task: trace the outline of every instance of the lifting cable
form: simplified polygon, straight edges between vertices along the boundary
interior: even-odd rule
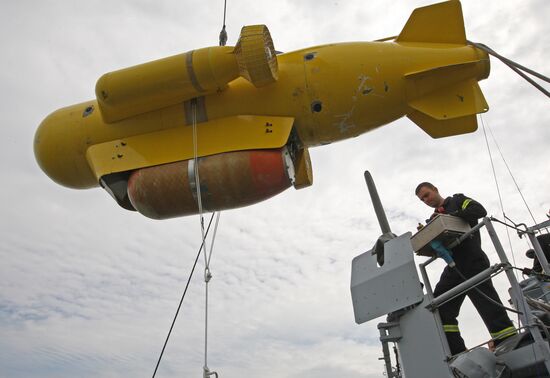
[[[527,202],[509,165],[506,160],[498,142],[492,131],[490,125],[487,125],[487,129],[488,129],[494,143],[504,164],[514,184],[516,189],[522,200],[534,224],[538,224]],[[493,169],[493,173],[496,183],[497,180],[490,148],[489,147],[488,140],[482,115],[480,113],[480,118],[482,125],[486,143],[490,158]],[[497,192],[499,192],[499,196],[501,203],[502,208],[502,201],[498,187],[498,182],[497,184]],[[505,215],[503,209],[503,214],[504,218],[514,223]]]
[[[509,59],[499,54],[485,44],[472,42],[468,40],[467,43],[486,52],[490,55],[498,59],[536,88],[548,97],[550,97],[550,92],[543,87],[526,74],[527,73],[545,82],[550,83],[550,78]],[[531,210],[528,205],[510,168],[491,129],[489,128],[490,133],[502,159],[531,217],[536,225],[536,221]],[[491,163],[493,173],[501,208],[504,218],[508,219],[505,214],[499,187],[486,131],[482,116],[480,114],[480,118],[483,128],[484,135]],[[512,257],[515,266],[515,258],[510,237],[508,228],[506,228],[508,239],[512,253]]]
[[[167,344],[176,321],[184,299],[186,294],[192,277],[199,258],[203,247],[202,243],[198,250],[192,269],[190,273],[184,290],[174,317],[168,333],[163,346],[155,368],[152,378],[155,377],[162,358]],[[207,236],[215,214],[212,214],[206,232]]]
[[[193,166],[195,182],[195,188],[199,213],[202,242],[201,246],[203,251],[205,264],[204,276],[205,286],[205,328],[204,333],[205,337],[204,350],[204,356],[203,377],[206,378],[212,375],[218,377],[218,373],[214,371],[210,372],[207,364],[208,346],[208,285],[212,276],[210,268],[210,262],[212,254],[214,242],[219,221],[220,213],[218,211],[214,231],[212,239],[212,243],[209,254],[207,254],[206,235],[205,235],[203,211],[201,190],[200,181],[198,161],[197,125],[196,105],[197,105],[196,99],[191,100],[192,114],[193,148]]]
[[[515,186],[523,201],[523,202],[527,209],[535,225],[537,222],[533,214],[525,199],[525,198],[512,172],[505,158],[495,137],[491,129],[488,124],[488,128],[492,138],[507,169],[509,174],[513,181]]]
[[[482,43],[478,43],[467,40],[468,44],[486,52],[490,55],[500,60],[511,69],[536,88],[548,97],[550,97],[550,91],[547,90],[528,76],[525,74],[527,73],[540,79],[550,84],[550,78],[509,59],[499,54],[495,51],[486,45]],[[395,40],[398,36],[393,36],[374,40],[374,42],[383,42],[391,40]]]
[[[501,210],[504,218],[506,219],[506,217],[503,203],[499,185],[497,177],[493,159],[489,143],[483,118],[480,113],[479,119],[480,118],[482,126],[484,136],[490,161],[494,179],[495,184],[499,200]],[[510,235],[508,228],[506,228],[506,232],[512,256],[512,260],[515,267],[516,264],[515,257]],[[517,280],[517,273],[514,272]]]
[[[493,50],[484,44],[467,41],[467,43],[473,46],[486,52],[490,55],[500,60],[515,72],[548,97],[550,97],[550,92],[543,87],[528,76],[524,73],[526,72],[550,84],[550,78],[543,75],[520,64],[513,61],[497,53]]]
[[[195,179],[195,189],[197,197],[197,201],[200,219],[201,232],[202,242],[196,257],[190,274],[170,328],[163,346],[152,377],[155,377],[169,339],[187,291],[199,257],[204,250],[205,266],[204,278],[205,282],[205,344],[203,374],[205,378],[213,375],[217,378],[218,372],[210,372],[207,365],[207,352],[208,320],[208,283],[212,277],[212,275],[209,267],[215,238],[219,222],[220,212],[217,213],[212,242],[209,253],[207,258],[206,238],[213,220],[214,214],[213,212],[205,233],[204,227],[204,223],[198,163],[197,136],[196,126],[197,122],[196,111],[196,99],[191,100],[192,114],[193,138],[193,171]],[[223,25],[219,35],[219,46],[225,46],[227,41],[226,22],[226,12],[227,0],[224,0],[224,4]]]
[[[198,158],[197,123],[197,117],[196,110],[197,102],[194,98],[191,102],[192,108],[193,147],[193,166],[195,182],[195,190],[199,214],[202,242],[202,247],[204,254],[205,267],[204,271],[205,291],[205,318],[204,341],[204,354],[203,377],[207,378],[211,376],[219,377],[217,371],[210,371],[208,367],[208,327],[209,283],[212,277],[210,265],[215,239],[221,212],[217,212],[216,220],[209,253],[207,254],[206,235],[205,235],[201,188],[200,181]],[[219,36],[219,45],[224,47],[227,41],[226,22],[226,16],[227,0],[224,0],[224,7],[223,24]]]
[[[225,46],[227,41],[226,22],[225,24],[226,18],[226,10],[227,0],[224,0],[224,8],[223,25],[219,35],[219,46]]]
[[[500,60],[523,78],[548,97],[550,97],[550,92],[548,91],[525,74],[526,72],[550,84],[550,78],[547,77],[537,72],[511,60],[499,54],[486,45],[481,43],[476,43],[468,40],[467,43],[486,52],[490,55]],[[504,157],[497,141],[491,129],[489,128],[490,133],[504,163],[525,205],[529,212],[534,223],[536,223],[536,221],[509,167],[509,166]],[[499,189],[493,162],[483,119],[480,114],[480,117],[487,146],[491,160],[491,163],[501,207],[503,210],[502,201]]]
[[[210,372],[207,365],[207,350],[208,306],[208,283],[212,277],[212,275],[209,267],[210,261],[212,255],[214,242],[219,222],[220,212],[217,213],[210,251],[207,257],[206,238],[210,229],[215,213],[212,214],[207,228],[205,232],[199,172],[198,166],[197,131],[197,120],[196,107],[197,103],[196,99],[191,99],[192,119],[192,127],[193,159],[188,162],[188,170],[192,170],[194,177],[194,189],[192,185],[191,191],[196,193],[200,220],[202,242],[199,249],[193,266],[183,293],[173,320],[159,357],[152,377],[155,377],[168,341],[174,326],[184,298],[188,289],[189,285],[201,252],[204,254],[205,264],[204,278],[206,287],[205,302],[205,343],[203,375],[206,378],[213,375],[217,378],[218,372]]]

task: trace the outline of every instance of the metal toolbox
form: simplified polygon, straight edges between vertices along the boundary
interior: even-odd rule
[[[424,227],[411,237],[411,242],[413,249],[418,255],[427,256],[433,256],[434,252],[429,244],[432,240],[440,240],[446,247],[450,244],[458,237],[471,230],[471,228],[469,224],[461,218],[444,214],[440,214],[435,217]]]

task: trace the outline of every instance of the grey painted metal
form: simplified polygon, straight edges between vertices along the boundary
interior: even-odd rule
[[[540,263],[543,270],[545,274],[550,274],[550,266],[546,257],[539,243],[534,234],[534,232],[544,228],[550,227],[550,218],[549,220],[539,223],[531,227],[527,228],[527,234],[534,248],[535,253],[537,258]]]
[[[523,295],[529,298],[537,300],[541,300],[547,303],[550,302],[550,283],[544,281],[536,276],[532,276],[524,280],[519,283],[522,290]]]
[[[441,378],[454,377],[447,362],[449,353],[446,339],[442,331],[442,326],[436,326],[438,321],[440,322],[439,317],[425,308],[428,303],[425,297],[423,302],[419,305],[405,312],[399,319],[401,338],[397,343],[400,354],[401,364],[403,372],[403,376],[409,378],[415,378],[436,377]],[[391,334],[393,329],[389,329]]]
[[[506,352],[497,356],[497,360],[505,364],[513,373],[513,377],[529,377],[548,378],[550,375],[545,369],[546,364],[544,359],[540,353],[535,353],[534,344],[529,344],[517,349]]]
[[[477,226],[472,227],[470,231],[467,232],[458,238],[446,248],[451,249],[455,247],[459,244],[461,243],[468,238],[470,238],[474,233],[478,231],[483,227],[485,226],[485,222],[481,222],[476,225]]]
[[[507,269],[506,273],[511,285],[511,293],[513,298],[519,299],[516,305],[517,309],[521,312],[520,317],[521,323],[525,325],[533,324],[532,319],[529,315],[528,307],[525,299],[521,300],[523,297],[521,289],[517,280],[513,273]],[[507,256],[495,230],[489,218],[484,218],[481,223],[485,225],[500,260],[503,262],[509,263]]]
[[[415,378],[434,377],[453,378],[453,367],[472,378],[485,377],[493,378],[499,376],[495,364],[494,356],[484,349],[472,351],[461,356],[449,365],[450,352],[436,307],[465,292],[503,269],[511,285],[511,296],[521,314],[521,322],[534,340],[533,344],[499,355],[498,359],[513,369],[513,377],[541,376],[550,378],[550,349],[537,326],[537,320],[528,304],[520,286],[512,272],[505,252],[489,218],[484,218],[481,222],[451,244],[448,248],[452,248],[485,226],[501,261],[448,292],[434,299],[426,268],[436,257],[431,258],[419,266],[426,290],[425,296],[422,291],[415,266],[410,238],[411,234],[407,233],[388,241],[384,245],[385,263],[380,267],[370,250],[358,256],[352,261],[351,290],[356,323],[362,323],[387,313],[390,322],[378,324],[382,344],[387,377]],[[399,359],[401,363],[402,375],[396,373],[391,364],[391,358],[388,346],[388,342],[395,342],[399,350]],[[375,205],[381,212],[385,221],[379,223],[384,234],[390,231],[378,197],[379,206]],[[365,172],[365,180],[371,175]],[[436,306],[435,312],[428,308]],[[524,285],[527,290],[532,286]]]
[[[424,285],[424,288],[426,292],[425,297],[425,303],[431,303],[434,298],[432,287],[426,270],[426,266],[430,264],[438,258],[434,256],[429,259],[425,262],[419,265]],[[439,315],[438,309],[437,308],[432,311],[433,313],[436,328],[442,340],[442,345],[444,349],[445,354],[450,357],[451,355],[447,340],[443,329],[443,325]]]
[[[510,264],[500,263],[502,264],[496,264],[486,269],[465,281],[448,291],[435,298],[429,305],[430,309],[437,308],[458,296],[463,294],[487,280],[491,278],[492,275],[497,273],[502,270],[502,268]]]
[[[536,231],[541,229],[550,227],[550,218],[549,220],[539,223],[533,226],[528,228],[527,231],[530,232]]]
[[[550,274],[550,269],[548,261],[541,247],[539,242],[533,232],[528,232],[528,236],[532,244],[537,258],[545,274]]]
[[[419,265],[419,269],[420,269],[424,285],[427,293],[429,297],[429,302],[430,300],[430,303],[433,298],[433,291],[427,274],[426,267],[428,265],[437,259],[437,257],[433,256],[425,262],[420,264]]]
[[[386,372],[386,377],[393,378],[398,376],[396,372],[392,368],[392,363],[388,345],[391,341],[386,339],[387,333],[387,328],[388,323],[379,323],[378,327],[380,335],[380,340],[382,344],[383,353],[383,357],[378,359],[384,360]]]
[[[384,342],[395,342],[399,341],[402,337],[402,335],[399,327],[400,323],[397,321],[393,321],[395,322],[379,323],[378,326],[381,335],[380,340]]]
[[[543,339],[540,331],[536,324],[536,322],[530,308],[527,304],[526,300],[522,293],[520,286],[515,276],[510,269],[505,270],[510,283],[513,296],[517,304],[518,310],[521,311],[520,318],[523,324],[529,331],[533,337],[534,341],[533,348],[533,352],[536,358],[543,360],[547,370],[547,375],[550,371],[550,348],[547,341],[546,343]],[[484,218],[482,222],[485,223],[490,237],[501,261],[505,263],[509,264],[507,257],[492,223],[489,218]]]
[[[476,348],[467,353],[459,355],[451,364],[451,368],[454,370],[458,370],[462,375],[457,376],[463,377],[498,378],[497,368],[496,364],[497,360],[494,354],[485,348]]]
[[[354,258],[352,262],[351,289],[355,321],[359,324],[417,303],[423,300],[423,294],[413,256],[413,252],[410,240],[411,233],[408,232],[385,243],[384,247],[385,259],[384,265],[378,266],[376,258],[368,251]]]
[[[365,171],[364,174],[365,179],[370,195],[374,208],[382,233],[382,234],[391,233],[391,230],[383,208],[382,204],[372,177],[369,171]]]

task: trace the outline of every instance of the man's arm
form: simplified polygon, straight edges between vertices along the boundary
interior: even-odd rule
[[[452,197],[456,202],[458,206],[458,210],[451,215],[457,216],[463,219],[468,222],[475,222],[479,219],[486,216],[487,212],[483,206],[478,202],[461,194],[457,194]]]

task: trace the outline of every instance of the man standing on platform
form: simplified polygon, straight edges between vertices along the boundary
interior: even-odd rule
[[[516,335],[516,330],[508,316],[491,281],[488,280],[467,292],[446,303],[439,308],[439,312],[450,349],[453,355],[465,351],[466,347],[460,333],[457,318],[466,294],[470,298],[489,331],[496,346],[505,338]],[[451,250],[453,259],[456,265],[453,267],[447,266],[444,270],[439,281],[434,290],[434,297],[438,296],[491,266],[487,256],[481,248],[481,239],[478,231]],[[427,205],[435,209],[430,219],[439,214],[447,214],[460,217],[473,227],[478,223],[478,219],[486,216],[487,212],[480,203],[462,194],[456,194],[451,197],[443,197],[434,185],[428,182],[422,182],[417,187],[415,191],[416,196]]]

